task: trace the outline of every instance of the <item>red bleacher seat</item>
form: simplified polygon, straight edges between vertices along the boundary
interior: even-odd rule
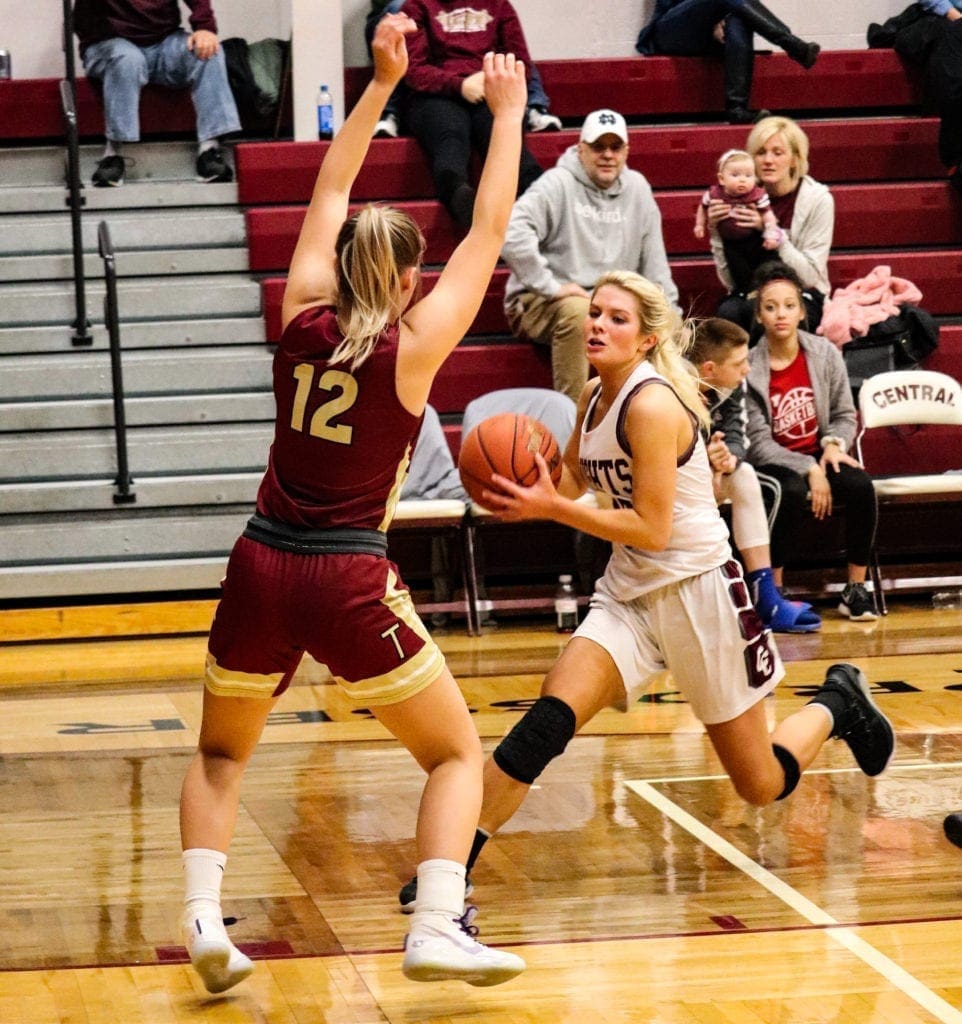
[[[841,249],[892,246],[950,245],[962,238],[962,207],[946,181],[904,183],[874,183],[832,186],[836,206],[835,247]],[[250,269],[258,272],[284,270],[289,264],[306,206],[255,207],[246,211]],[[700,190],[656,191],[656,198],[663,217],[663,233],[667,250],[673,256],[708,252],[708,241],[695,239],[692,230]],[[428,244],[426,263],[439,263],[446,260],[462,235],[437,200],[401,201],[394,204],[411,214],[424,231]]]
[[[826,183],[943,179],[945,173],[937,158],[938,119],[932,118],[895,118],[882,120],[847,118],[836,121],[806,121],[803,125],[811,141],[812,174]],[[630,129],[630,166],[644,173],[654,188],[705,187],[714,177],[718,155],[727,148],[745,145],[746,128],[726,125],[673,125]],[[249,205],[308,202],[327,142],[243,143],[236,150],[240,202]],[[378,140],[369,151],[351,194],[358,200],[428,198],[436,194],[422,152],[413,138]],[[526,144],[544,168],[552,167],[561,153],[578,139],[576,130],[526,136]]]
[[[64,138],[65,132],[61,109],[58,78],[16,79],[2,83],[0,90],[0,140]],[[140,109],[142,136],[195,133],[196,117],[192,104],[189,90],[174,90],[156,85],[146,85],[142,91]],[[76,100],[78,133],[83,137],[104,137],[104,127],[102,101],[96,88],[85,78],[78,78]]]
[[[564,119],[582,118],[593,109],[608,106],[623,112],[629,120],[639,115],[721,112],[723,108],[723,72],[721,62],[694,58],[660,56],[643,58],[542,60],[536,62],[552,104],[552,112]],[[800,88],[799,67],[783,53],[760,54],[756,63],[752,100],[759,106],[788,111],[857,108],[893,108],[917,106],[921,101],[920,77],[891,50],[823,50],[816,67],[804,75],[804,88]],[[370,67],[354,67],[345,70],[345,95],[349,106],[354,104],[371,76]]]
[[[957,315],[960,302],[957,282],[962,279],[962,249],[931,252],[864,252],[831,256],[829,263],[830,276],[838,287],[866,275],[878,264],[888,264],[898,276],[907,277],[919,287],[923,295],[922,305],[935,315]],[[672,275],[679,290],[682,307],[696,315],[711,315],[723,291],[711,258],[699,257],[672,261]],[[505,334],[508,329],[503,315],[502,300],[508,272],[501,266],[495,272],[470,334]],[[263,281],[263,306],[269,340],[276,341],[280,333],[280,304],[283,293],[284,279],[274,277]],[[429,291],[437,279],[437,272],[426,272],[423,276],[425,291]]]

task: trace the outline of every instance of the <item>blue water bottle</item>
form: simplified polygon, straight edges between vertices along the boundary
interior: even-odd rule
[[[332,98],[327,86],[322,83],[317,96],[318,140],[329,140],[333,138],[334,131],[333,106]]]

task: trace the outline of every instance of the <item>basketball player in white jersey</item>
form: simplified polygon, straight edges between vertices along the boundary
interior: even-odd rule
[[[676,685],[701,722],[738,793],[751,804],[764,805],[789,795],[828,738],[844,739],[862,771],[873,777],[886,769],[895,749],[893,728],[873,703],[864,674],[851,664],[833,664],[814,698],[769,732],[763,700],[785,674],[773,638],[756,613],[713,497],[711,470],[700,428],[708,415],[682,350],[683,327],[659,288],[635,273],[608,272],[595,286],[586,323],[586,354],[598,377],[587,382],[579,403],[577,424],[566,449],[562,479],[555,490],[542,461],[539,481],[527,489],[499,476],[494,481],[507,495],[486,491],[486,498],[505,520],[553,520],[612,542],[614,551],[592,599],[589,613],[544,681],[540,698],[501,742],[485,765],[484,799],[468,871],[487,839],[512,815],[549,761],[562,753],[571,737],[602,709],[611,706],[625,710],[647,688],[654,674],[669,668]],[[608,495],[612,508],[593,508],[575,501],[587,488]]]

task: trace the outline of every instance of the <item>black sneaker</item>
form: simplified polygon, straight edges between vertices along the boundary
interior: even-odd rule
[[[399,892],[399,900],[401,912],[407,914],[413,913],[416,908],[417,886],[417,876],[415,875],[412,879],[401,888]],[[465,899],[473,893],[473,885],[469,876],[465,878]]]
[[[873,621],[877,619],[877,615],[873,598],[869,594],[864,584],[860,583],[850,583],[844,588],[838,610],[844,616],[853,621]]]
[[[832,691],[843,696],[846,704],[844,712],[836,717],[831,737],[842,739],[850,748],[861,770],[870,777],[878,776],[889,764],[894,754],[895,736],[891,724],[877,707],[870,694],[869,685],[863,673],[853,665],[845,663],[836,663],[828,669],[825,681],[820,688],[820,692]]]
[[[946,838],[957,847],[962,847],[962,813],[953,813],[946,816],[943,825]]]
[[[227,161],[224,151],[219,147],[213,147],[202,152],[198,155],[196,163],[197,174],[206,183],[220,182],[231,182],[233,178],[233,170]]]
[[[124,157],[117,155],[106,156],[100,160],[92,177],[92,184],[96,187],[118,187],[124,184],[126,162]]]

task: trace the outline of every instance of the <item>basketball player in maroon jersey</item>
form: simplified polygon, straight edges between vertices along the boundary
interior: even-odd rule
[[[516,187],[526,98],[524,67],[510,55],[485,56],[484,92],[495,121],[470,229],[429,295],[417,301],[424,239],[411,217],[388,207],[370,205],[347,219],[349,194],[386,101],[407,67],[406,33],[416,30],[408,17],[394,14],[380,21],[373,43],[374,77],[326,152],[293,256],[282,306],[283,335],[274,362],[277,427],[255,512],[231,555],[210,637],[199,748],[187,771],[181,798],[181,831],[186,880],[185,945],[208,990],[223,991],[249,975],[253,965],[228,939],[222,921],[219,887],[236,818],[243,772],[278,696],[286,689],[305,650],[326,666],[357,706],[368,708],[411,752],[428,774],[417,821],[419,899],[406,942],[403,972],[414,981],[460,979],[475,985],[496,985],[525,969],[522,958],[478,944],[464,905],[466,863],[482,796],[482,748],[462,695],[386,553],[386,538],[435,374],[475,318],[500,252]]]

